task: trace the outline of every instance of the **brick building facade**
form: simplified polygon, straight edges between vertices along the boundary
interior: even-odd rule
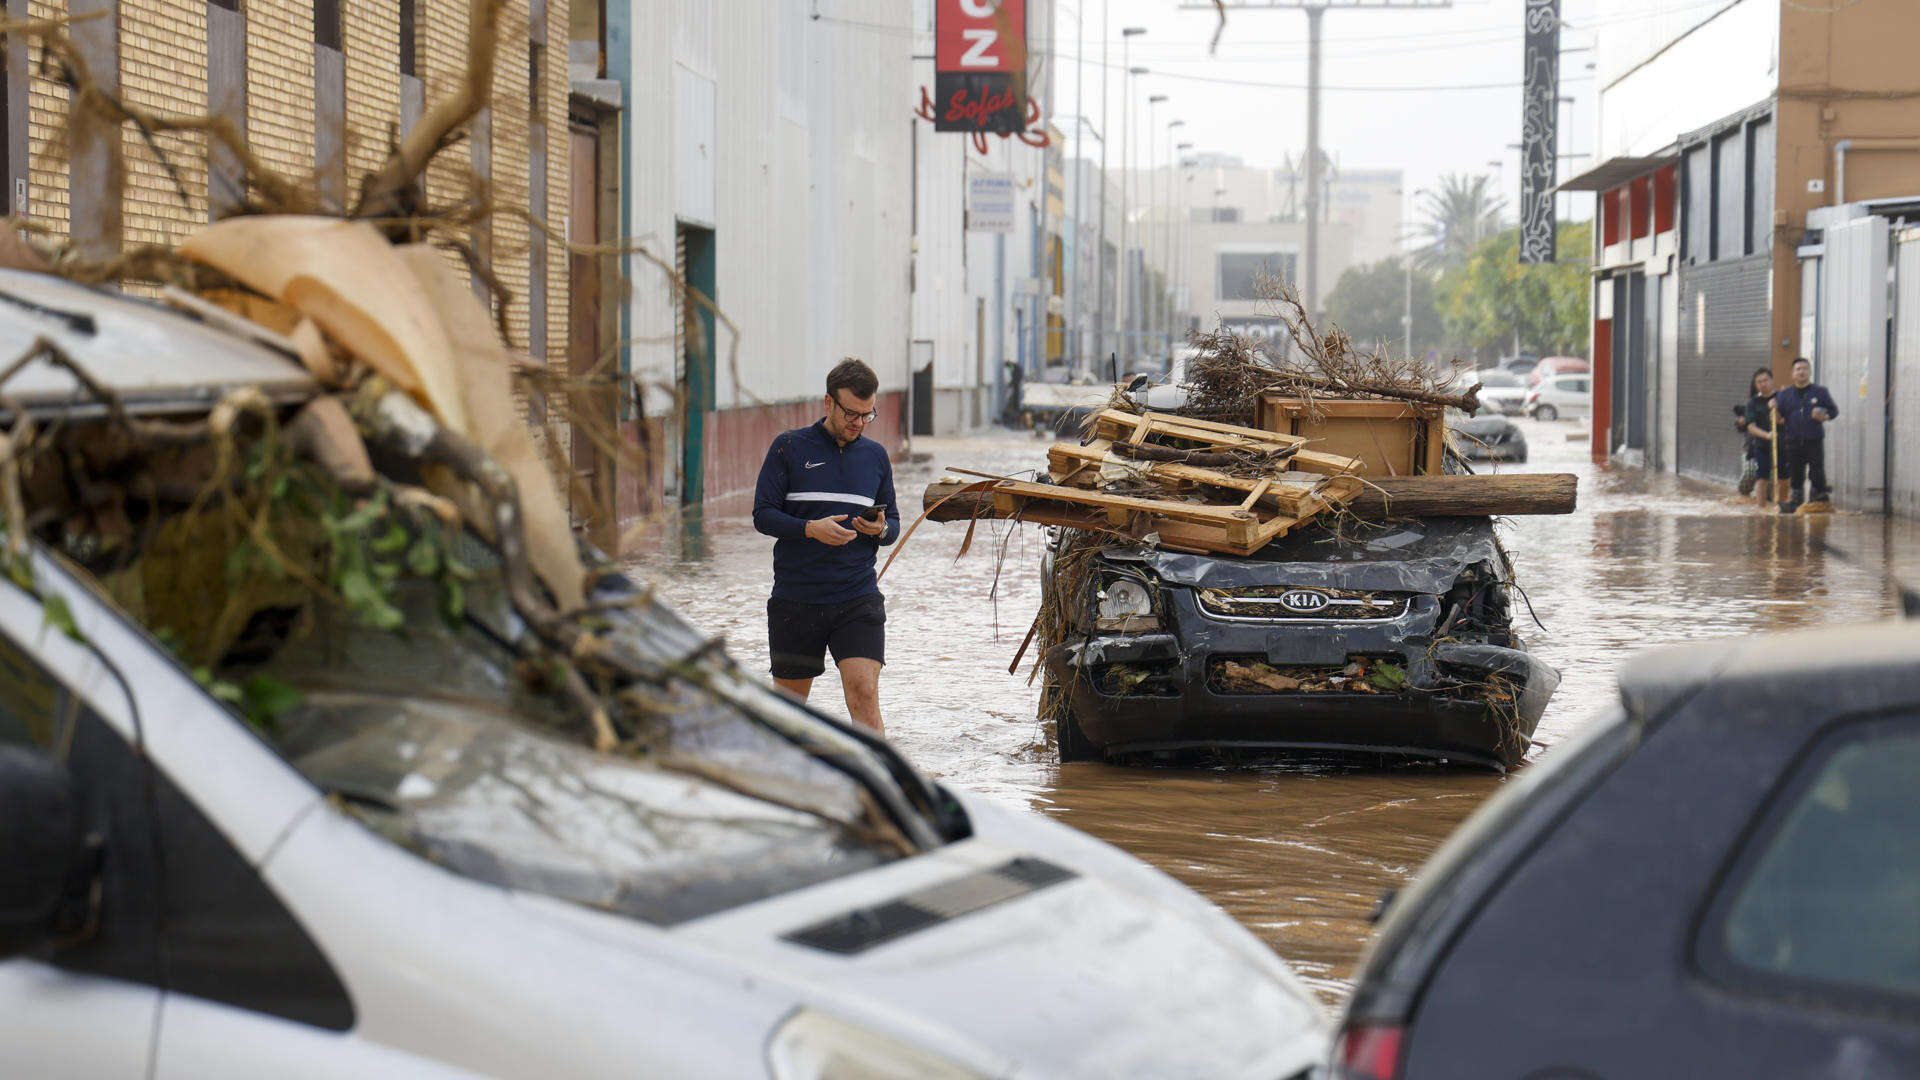
[[[165,113],[226,115],[244,132],[249,148],[264,164],[289,177],[313,181],[325,203],[349,205],[366,175],[381,165],[393,140],[417,123],[427,104],[452,91],[465,68],[469,10],[464,0],[78,0],[59,6],[39,0],[7,0],[10,17],[39,19],[104,11],[104,17],[72,25],[72,37],[97,80],[136,107]],[[56,238],[94,241],[100,254],[144,244],[175,244],[235,201],[234,165],[197,132],[157,135],[171,173],[131,124],[120,128],[121,178],[103,176],[102,139],[68,126],[69,89],[40,70],[40,49],[8,49],[4,98],[9,211]],[[426,178],[429,203],[439,208],[487,195],[498,208],[524,208],[557,226],[566,219],[568,181],[568,0],[507,0],[502,10],[490,109],[483,110],[464,143],[442,152]],[[561,368],[567,363],[568,253],[516,214],[500,213],[474,235],[474,246],[512,296],[505,313],[511,348]]]

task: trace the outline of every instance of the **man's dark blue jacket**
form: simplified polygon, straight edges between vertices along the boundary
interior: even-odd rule
[[[901,530],[888,453],[878,442],[863,436],[842,447],[827,431],[823,420],[808,427],[786,431],[774,439],[759,474],[753,516],[757,531],[775,537],[773,597],[791,602],[834,605],[878,592],[874,566],[878,547],[893,543]],[[844,514],[856,515],[877,504],[885,505],[886,530],[879,537],[858,534],[848,543],[836,548],[805,536],[807,521]]]
[[[1782,435],[1790,439],[1823,439],[1825,423],[1811,418],[1812,408],[1819,407],[1826,411],[1829,420],[1838,418],[1839,412],[1833,398],[1825,387],[1811,383],[1803,389],[1789,384],[1775,393],[1775,406],[1781,418]]]

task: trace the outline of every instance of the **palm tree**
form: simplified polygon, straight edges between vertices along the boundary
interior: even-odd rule
[[[1416,252],[1415,263],[1422,269],[1434,272],[1465,264],[1474,245],[1498,234],[1501,228],[1504,199],[1496,193],[1492,176],[1450,173],[1442,175],[1438,191],[1427,191],[1421,209],[1426,219],[1414,228],[1414,235],[1425,238],[1425,244]]]

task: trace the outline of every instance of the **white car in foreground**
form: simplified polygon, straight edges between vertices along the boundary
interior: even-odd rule
[[[1042,817],[948,791],[919,775],[888,746],[810,712],[743,673],[721,650],[617,573],[601,571],[593,588],[599,645],[663,676],[620,691],[651,721],[642,744],[616,756],[565,736],[566,716],[514,648],[530,631],[505,598],[497,561],[469,535],[464,615],[396,584],[403,631],[374,629],[323,603],[280,625],[265,607],[245,636],[248,669],[301,692],[262,732],[120,608],[122,554],[41,530],[0,580],[0,1067],[6,1077],[102,1080],[737,1077],[813,1080],[1111,1077],[1293,1078],[1314,1067],[1330,1031],[1316,1000],[1262,942],[1192,892],[1131,856]],[[178,417],[238,386],[278,385],[275,400],[296,407],[306,376],[284,357],[135,300],[0,271],[0,290],[32,303],[0,307],[0,350],[15,356],[43,334],[140,408]],[[44,412],[46,439],[72,432],[75,384],[35,361],[25,373],[52,386],[42,400],[9,383],[10,405]],[[148,597],[181,585],[148,576]]]

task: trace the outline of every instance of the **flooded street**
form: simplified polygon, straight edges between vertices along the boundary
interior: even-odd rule
[[[1037,606],[1041,529],[982,522],[969,554],[956,561],[965,525],[923,523],[882,582],[890,617],[881,702],[889,734],[911,760],[946,783],[1030,806],[1141,856],[1209,897],[1272,945],[1332,1004],[1341,999],[1370,928],[1368,918],[1382,892],[1401,886],[1435,846],[1503,780],[1492,774],[1426,767],[1387,771],[1316,769],[1185,770],[1058,763],[1035,715],[1038,683],[1029,684],[1030,653],[1016,676],[1007,670]],[[1587,461],[1586,441],[1566,441],[1581,424],[1521,422],[1533,450],[1531,463],[1501,470],[1572,471],[1580,476],[1579,510],[1570,516],[1509,518],[1502,534],[1541,630],[1521,610],[1516,628],[1565,679],[1535,735],[1543,754],[1612,705],[1614,668],[1623,656],[1646,646],[1897,614],[1900,600],[1889,573],[1920,581],[1920,524],[1858,516],[1780,518],[1724,491],[1663,474],[1598,469]],[[771,539],[753,532],[745,497],[710,505],[703,525],[658,538],[659,549],[634,563],[701,628],[726,635],[732,653],[753,671],[766,671],[765,602],[771,583]],[[1048,439],[1000,432],[972,437],[915,440],[913,464],[899,464],[896,482],[905,521],[917,515],[922,489],[949,465],[1003,474],[1043,467]],[[846,715],[832,667],[814,688],[814,703],[834,715]]]

